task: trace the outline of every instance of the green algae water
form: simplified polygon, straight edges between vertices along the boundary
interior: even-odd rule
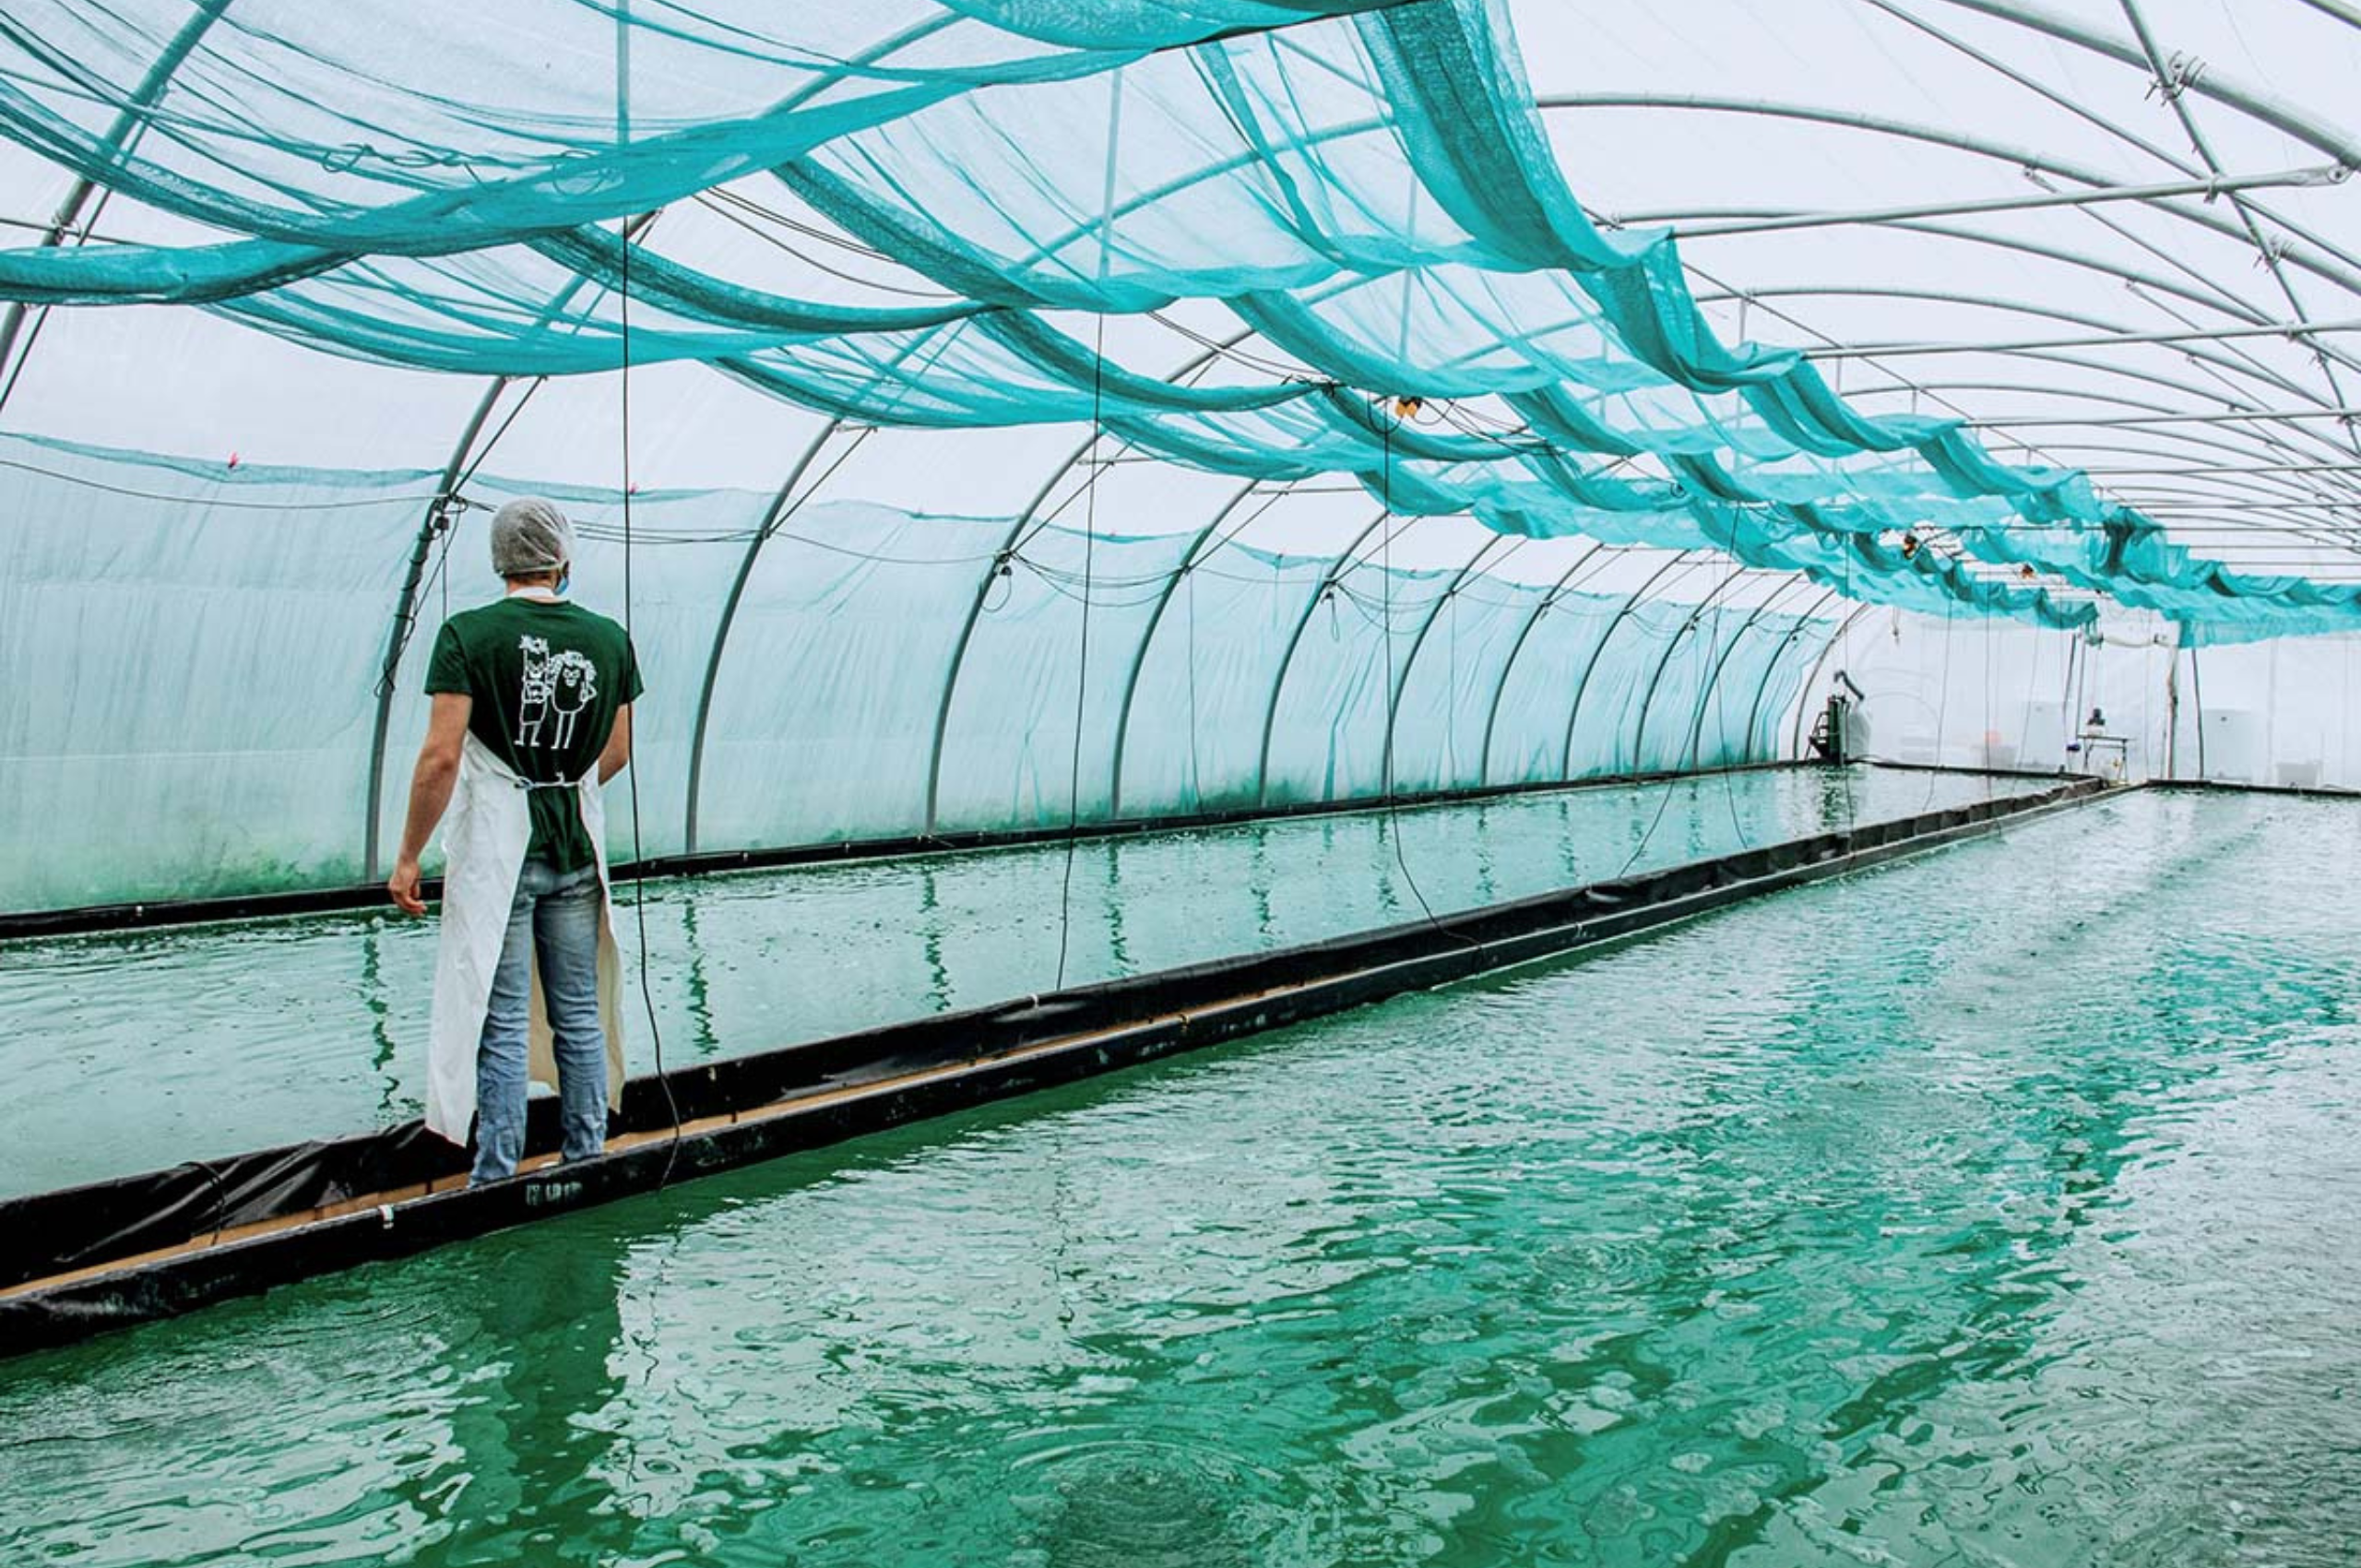
[[[37,1191],[390,1123],[420,1115],[436,929],[385,912],[0,945],[0,1075],[10,1087],[0,1144],[0,1194]],[[1337,935],[1418,917],[1420,896],[1436,910],[1469,907],[1777,841],[2042,786],[2042,781],[1857,769],[1755,772],[1645,786],[1592,788],[1401,812],[1399,858],[1385,813],[1366,813],[1086,843],[1077,849],[1065,980],[1079,983]],[[671,1067],[1052,990],[1059,979],[1064,849],[1034,848],[649,884],[645,912],[654,1005]],[[651,1040],[635,995],[625,1005],[633,1072],[653,1069]],[[619,935],[635,957],[638,922],[623,910]]]
[[[0,1366],[0,1562],[105,1565],[298,1562],[905,1565],[1694,1564],[2343,1565],[2361,1552],[2361,889],[2317,870],[2361,858],[2361,811],[2338,803],[2146,794],[2108,801],[1862,875],[1753,902],[1601,954],[1377,1007]]]

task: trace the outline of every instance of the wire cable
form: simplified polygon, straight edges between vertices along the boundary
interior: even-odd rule
[[[1707,694],[1700,701],[1690,750],[1691,769],[1702,768],[1702,745],[1705,707],[1711,700],[1717,742],[1718,770],[1736,843],[1743,852],[1754,848],[1744,827],[1736,797],[1734,776],[1738,765],[1729,762],[1726,698],[1727,683],[1721,679],[1726,660],[1735,657],[1745,632],[1786,590],[1785,587],[1774,590],[1732,639],[1729,652],[1709,667]],[[1750,757],[1753,719],[1750,712],[1749,733],[1742,741],[1738,754],[1741,763]]]
[[[637,766],[626,764],[633,849],[633,905],[643,1007],[649,1026],[658,1083],[662,1090],[672,1131],[665,1167],[658,1184],[659,1190],[670,1182],[679,1155],[683,1129],[678,1102],[665,1068],[660,1025],[654,1004],[645,899],[645,857]],[[634,540],[631,419],[632,330],[630,318],[632,240],[627,226],[623,235],[619,298],[621,352],[619,410],[620,421],[623,624],[634,673],[637,672],[637,654],[634,628]]]
[[[1061,888],[1059,947],[1054,990],[1063,992],[1070,953],[1073,886],[1079,843],[1079,778],[1088,683],[1092,601],[1091,578],[1095,565],[1096,490],[1104,464],[1089,464],[1085,478],[1084,559],[1080,601],[1080,629],[1069,781],[1069,814]],[[1093,440],[1104,434],[1100,423],[1103,389],[1105,317],[1103,313],[1097,317],[1092,398]]]
[[[1084,551],[1080,601],[1080,626],[1069,779],[1069,809],[1061,885],[1058,955],[1054,990],[1063,992],[1071,947],[1073,884],[1079,846],[1080,769],[1088,687],[1093,575],[1095,568],[1097,489],[1105,463],[1093,462],[1087,465],[1084,484]],[[1099,242],[1099,280],[1103,286],[1110,262],[1117,156],[1124,81],[1120,68],[1110,76]],[[1102,309],[1095,315],[1091,401],[1091,434],[1086,457],[1106,435],[1103,416],[1106,315]]]
[[[1617,873],[1617,880],[1629,875],[1645,853],[1655,835],[1667,813],[1678,780],[1667,779],[1661,787],[1662,791],[1657,809],[1631,853]],[[1744,564],[1734,559],[1729,571],[1719,584],[1703,598],[1696,613],[1700,621],[1711,612],[1714,600],[1744,572]],[[1714,624],[1713,642],[1718,644],[1718,618]],[[1674,633],[1676,641],[1687,626]],[[1714,651],[1709,644],[1708,654],[1709,664]],[[1635,767],[1641,759],[1634,755]],[[1696,753],[1691,749],[1692,764]],[[1667,659],[1672,652],[1668,647]]]
[[[1947,596],[1944,612],[1943,656],[1936,712],[1936,724],[1933,741],[1935,769],[1930,771],[1927,794],[1921,809],[1922,815],[1930,810],[1937,788],[1943,777],[1945,735],[1952,673],[1952,647],[1955,633],[1952,603]]]
[[[1481,951],[1485,944],[1446,928],[1434,913],[1407,862],[1400,826],[1400,810],[1394,778],[1395,721],[1400,694],[1396,691],[1392,614],[1393,569],[1390,552],[1394,531],[1384,525],[1391,517],[1391,483],[1393,472],[1393,431],[1396,422],[1382,402],[1378,407],[1382,441],[1382,515],[1380,521],[1381,574],[1383,620],[1379,626],[1382,644],[1387,705],[1381,764],[1382,795],[1396,865],[1428,924]]]

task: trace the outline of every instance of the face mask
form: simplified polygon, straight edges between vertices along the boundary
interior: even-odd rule
[[[560,595],[565,594],[570,587],[571,577],[570,566],[561,568],[555,586],[555,592]]]

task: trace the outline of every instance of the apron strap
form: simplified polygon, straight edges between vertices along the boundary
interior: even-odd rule
[[[526,791],[562,790],[577,790],[592,777],[587,773],[580,778],[572,780],[531,781],[519,777],[514,778],[515,789]]]

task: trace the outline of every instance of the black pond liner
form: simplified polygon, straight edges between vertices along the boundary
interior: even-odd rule
[[[1596,778],[1400,793],[1393,798],[1358,797],[1099,821],[1024,829],[972,830],[649,857],[640,863],[618,861],[610,867],[614,880],[706,876],[790,868],[1138,837],[1289,820],[1470,803],[1525,796],[1582,792],[1712,778],[1720,775],[1804,770],[1824,766],[1814,762],[1780,761],[1739,764],[1714,768],[1620,774]],[[386,893],[382,882],[362,885],[0,912],[0,942],[386,909]],[[1884,762],[1871,765],[1885,770],[2057,780],[2058,773]],[[440,897],[439,876],[423,883],[426,897]]]
[[[276,1147],[0,1202],[0,1357],[53,1346],[377,1259],[390,1258],[741,1166],[1602,943],[1768,893],[1855,871],[2109,792],[2097,779],[2075,779],[2035,794],[1987,801],[1326,941],[1121,979],[1034,998],[937,1016],[629,1080],[610,1134],[625,1145],[592,1160],[539,1169],[504,1182],[469,1187],[466,1154],[412,1122],[371,1133]],[[553,1152],[558,1140],[553,1099],[531,1103],[528,1157]],[[666,1084],[683,1126],[676,1134]]]

